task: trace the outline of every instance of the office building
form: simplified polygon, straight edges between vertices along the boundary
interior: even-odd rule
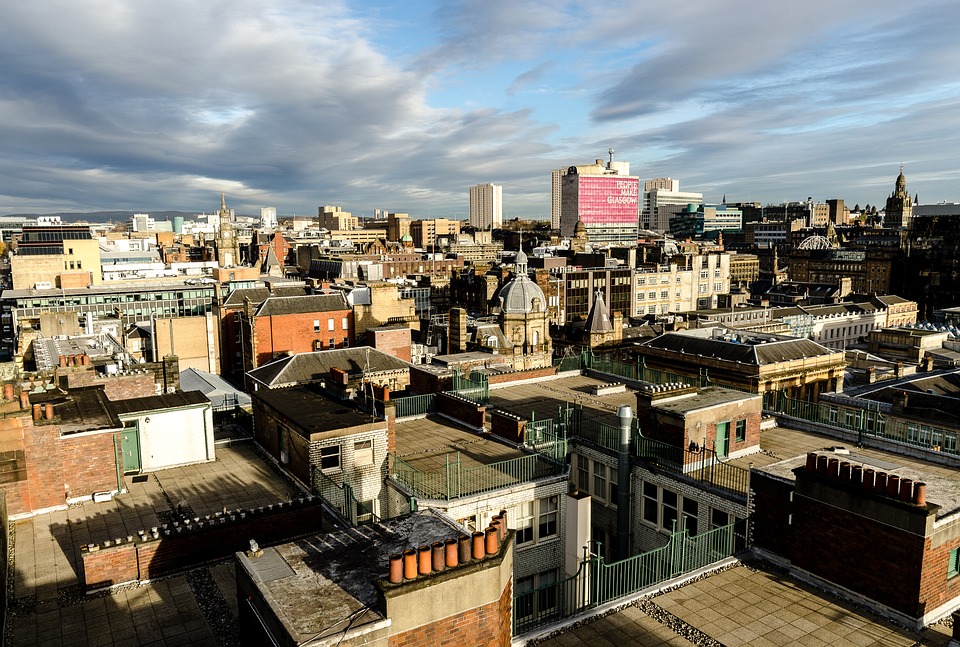
[[[689,204],[703,205],[703,193],[687,192],[681,192],[679,181],[671,178],[658,178],[644,182],[643,204],[640,218],[641,228],[658,232],[665,232],[669,230],[669,221],[671,217],[684,210]]]
[[[629,162],[613,162],[613,149],[610,149],[610,161],[596,160],[595,164],[569,167],[563,175],[561,183],[561,212],[560,225],[561,235],[568,237],[573,236],[578,220],[584,225],[587,236],[591,242],[628,242],[636,240],[639,208],[639,178],[629,175]]]
[[[477,229],[486,230],[500,227],[502,223],[502,185],[487,183],[471,187],[469,191],[469,224]]]

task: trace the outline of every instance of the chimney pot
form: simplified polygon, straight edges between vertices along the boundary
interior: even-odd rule
[[[899,499],[906,502],[912,502],[913,496],[913,481],[910,479],[904,478],[900,480],[899,491]]]
[[[888,475],[886,493],[890,496],[894,497],[898,497],[899,493],[900,485],[900,477],[896,475]]]
[[[14,389],[13,384],[9,383],[4,385],[4,399],[9,401],[14,399]]]
[[[443,570],[445,566],[444,542],[439,541],[432,544],[431,545],[432,567],[433,571],[438,572]]]
[[[458,539],[458,558],[460,564],[464,564],[470,561],[472,555],[471,550],[471,538],[466,535],[461,535]]]
[[[876,475],[874,489],[875,492],[882,494],[886,492],[888,476],[887,472],[877,472]]]
[[[472,558],[478,560],[485,557],[485,533],[481,531],[475,531],[472,535]]]
[[[840,480],[847,481],[851,480],[851,463],[845,461],[840,464],[839,476]]]
[[[495,527],[490,526],[485,533],[485,550],[487,555],[496,555],[499,551],[499,530]]]
[[[875,481],[875,471],[870,468],[866,468],[863,472],[862,488],[867,491],[873,490]]]
[[[46,402],[44,410],[45,420],[52,420],[54,417],[54,408],[52,402]]]
[[[405,579],[411,580],[417,578],[417,552],[413,549],[408,549],[403,552],[403,574]]]
[[[805,467],[807,471],[815,471],[816,469],[818,455],[814,452],[808,452],[806,458],[806,463]]]
[[[863,467],[859,465],[852,466],[851,477],[852,481],[857,484],[862,483],[863,477]]]
[[[403,578],[403,554],[394,554],[389,556],[389,582],[394,584],[402,582]]]
[[[35,422],[40,420],[42,417],[42,408],[41,404],[37,403],[38,404],[33,404],[32,415]]]
[[[431,550],[430,546],[423,545],[418,548],[418,573],[421,575],[426,575],[431,573],[432,569],[432,563]]]
[[[839,478],[839,460],[835,458],[830,458],[828,462],[828,476],[834,479]]]
[[[22,390],[19,395],[21,409],[26,409],[30,408],[29,395],[28,391]]]
[[[445,564],[447,568],[452,568],[458,566],[458,543],[456,538],[451,538],[444,541],[445,555]]]
[[[923,482],[916,482],[914,485],[914,494],[913,499],[915,504],[921,506],[926,506],[926,484]]]
[[[828,457],[823,455],[818,455],[816,459],[816,468],[817,472],[826,475],[828,470]]]

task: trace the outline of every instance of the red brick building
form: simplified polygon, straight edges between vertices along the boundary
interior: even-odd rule
[[[220,319],[221,333],[221,347],[220,351],[221,365],[221,375],[237,384],[243,384],[243,330],[241,326],[241,318],[247,310],[253,312],[268,296],[304,296],[308,292],[303,286],[287,287],[274,287],[269,284],[264,287],[239,289],[232,292],[221,302],[214,305],[214,316]]]
[[[245,372],[279,358],[299,353],[352,346],[355,340],[353,311],[340,292],[329,294],[315,294],[300,296],[267,296],[255,310],[248,301],[240,315],[239,339]]]
[[[908,460],[894,462],[854,453],[817,452],[752,471],[751,483],[754,494],[753,541],[760,553],[789,567],[795,575],[834,588],[839,587],[852,597],[860,596],[903,624],[924,627],[939,620],[960,607],[960,504],[954,479],[944,476],[942,467],[924,472]]]

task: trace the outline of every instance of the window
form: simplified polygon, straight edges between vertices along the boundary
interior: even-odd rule
[[[956,548],[950,551],[948,570],[948,579],[960,574],[960,548]]]
[[[647,522],[656,525],[658,522],[658,489],[656,485],[644,481],[643,486],[643,519]]]
[[[342,330],[349,330],[349,321],[348,317],[343,317],[341,322],[342,328]]]
[[[648,293],[648,298],[651,299],[655,299],[656,297],[656,292],[654,291],[652,291]]]
[[[660,293],[660,298],[663,299],[668,299],[669,297],[669,292],[666,290],[662,290]]]
[[[594,487],[591,493],[599,500],[605,500],[606,488],[606,467],[604,464],[594,461],[593,465],[594,469]]]
[[[363,501],[356,501],[355,507],[356,513],[356,522],[360,524],[371,523],[374,517],[374,511],[373,509],[374,503],[373,499]]]
[[[320,327],[320,321],[318,320],[314,320],[313,324],[315,332],[319,332],[321,328]]]
[[[330,470],[337,470],[341,469],[340,445],[333,445],[335,446],[324,447],[320,449],[321,465],[321,470],[325,471]]]
[[[683,524],[683,528],[687,530],[690,536],[696,535],[698,531],[698,503],[695,499],[684,498],[682,504]]]
[[[665,489],[661,490],[661,514],[660,527],[667,530],[673,530],[678,517],[678,497],[676,493]]]
[[[331,348],[331,349],[336,347],[336,344],[335,339],[332,338],[328,340],[330,342],[329,343],[328,347]]]
[[[332,319],[328,319],[328,331],[334,331],[335,329],[335,323],[333,319],[331,318]]]
[[[608,503],[612,506],[616,506],[618,499],[618,493],[617,470],[611,467],[609,475],[609,494]]]
[[[581,456],[577,456],[577,485],[579,489],[585,492],[589,492],[589,460]]]
[[[542,540],[556,535],[558,531],[558,496],[554,496],[545,498],[539,500],[538,540]]]
[[[516,506],[516,541],[517,545],[528,543],[534,541],[534,517],[533,510],[534,502],[526,502]]]
[[[747,420],[746,419],[736,420],[735,437],[736,442],[741,442],[745,441]]]
[[[354,457],[355,465],[362,466],[372,465],[374,457],[373,452],[373,442],[371,438],[370,440],[361,441],[354,444]]]

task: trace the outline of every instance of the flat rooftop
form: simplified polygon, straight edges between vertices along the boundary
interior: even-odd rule
[[[491,464],[528,455],[524,452],[489,435],[470,431],[459,426],[447,419],[439,416],[430,417],[398,422],[396,426],[396,451],[398,457],[421,472],[442,472],[448,463],[460,461],[462,468]]]
[[[425,510],[382,522],[297,540],[264,550],[264,556],[255,559],[238,552],[239,567],[246,570],[254,580],[267,603],[285,624],[296,644],[303,643],[341,634],[347,629],[356,630],[383,621],[383,616],[376,610],[377,596],[374,581],[388,577],[389,556],[411,548],[458,536],[458,528],[431,511]]]
[[[748,399],[760,399],[761,395],[746,393],[721,387],[712,386],[701,389],[694,393],[660,401],[654,402],[654,408],[680,415],[694,412],[725,404],[732,403]]]
[[[932,463],[908,456],[868,447],[860,448],[843,441],[805,431],[782,427],[775,427],[761,431],[761,453],[735,459],[729,462],[747,468],[751,462],[755,470],[783,480],[795,481],[792,470],[805,464],[806,454],[814,451],[823,454],[834,451],[838,459],[868,468],[927,483],[927,502],[942,506],[937,513],[938,519],[960,511],[960,480],[957,468]]]
[[[622,392],[603,395],[593,395],[594,388],[610,386],[611,382],[586,376],[573,376],[562,378],[490,389],[490,404],[527,419],[534,413],[537,420],[557,418],[559,410],[567,406],[583,404],[584,419],[596,419],[608,424],[615,425],[619,424],[616,414],[618,408],[624,404],[636,410],[636,392],[628,387]]]
[[[763,562],[747,562],[692,581],[664,593],[643,598],[614,613],[578,622],[539,644],[543,647],[593,647],[597,645],[616,645],[620,647],[652,647],[721,644],[730,647],[779,647],[785,645],[848,647],[875,645],[911,647],[915,645],[944,646],[950,642],[951,629],[944,625],[934,625],[921,632],[915,632],[888,622],[882,618],[791,578]]]
[[[342,429],[372,424],[378,427],[385,427],[386,423],[354,408],[352,404],[339,402],[323,392],[317,385],[298,385],[293,387],[257,391],[252,397],[260,399],[269,406],[283,413],[292,423],[291,428],[308,435],[338,431]]]

